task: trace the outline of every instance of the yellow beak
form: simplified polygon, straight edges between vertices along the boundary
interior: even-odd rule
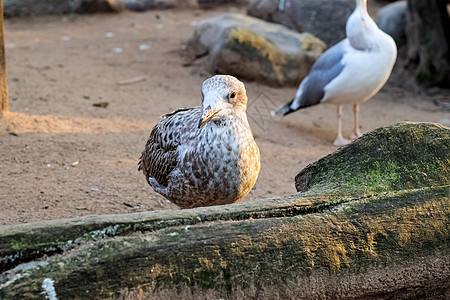
[[[221,110],[212,110],[208,105],[208,107],[203,113],[202,117],[199,122],[198,127],[198,129],[200,129],[216,115]]]

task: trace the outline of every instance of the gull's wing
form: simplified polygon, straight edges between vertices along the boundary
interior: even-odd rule
[[[177,166],[180,147],[186,139],[191,138],[195,134],[191,131],[198,130],[197,125],[201,117],[201,107],[194,107],[192,108],[182,108],[163,116],[161,121],[156,124],[151,133],[138,163],[138,170],[142,170],[148,182],[150,176],[156,179],[160,185],[168,186],[168,176],[173,169]]]

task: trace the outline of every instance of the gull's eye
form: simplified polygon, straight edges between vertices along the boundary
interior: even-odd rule
[[[236,97],[236,93],[234,92],[232,92],[229,97],[231,98],[229,99],[234,99]]]

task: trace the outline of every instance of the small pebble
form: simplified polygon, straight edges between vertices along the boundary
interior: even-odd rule
[[[97,103],[96,103],[91,104],[95,107],[107,108],[109,106],[109,102],[99,102]]]

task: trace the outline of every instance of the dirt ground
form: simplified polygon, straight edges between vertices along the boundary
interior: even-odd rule
[[[58,16],[5,20],[8,81],[11,113],[0,120],[0,225],[96,214],[112,214],[164,209],[179,209],[152,190],[141,173],[137,172],[137,163],[150,131],[161,115],[179,107],[200,105],[200,84],[211,75],[200,71],[198,67],[186,65],[183,45],[193,33],[195,22],[230,10],[245,12],[244,8],[223,7],[209,10],[182,9],[136,13],[127,12],[119,14],[79,16]],[[297,87],[274,88],[245,80],[250,103],[248,110],[249,119],[261,152],[262,168],[256,186],[243,201],[253,201],[262,197],[295,193],[294,177],[304,166],[337,149],[332,144],[336,128],[335,107],[326,105],[309,108],[280,120],[271,120],[268,116],[269,110],[293,97]],[[450,122],[450,114],[433,104],[432,97],[450,97],[441,91],[437,95],[417,94],[388,84],[377,96],[361,106],[362,132],[401,121],[415,121],[438,122],[448,126]],[[352,126],[351,108],[346,108],[344,118],[345,135],[349,136]],[[117,82],[144,75],[147,80],[125,85]]]

